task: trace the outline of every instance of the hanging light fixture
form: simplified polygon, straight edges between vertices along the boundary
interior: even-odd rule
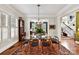
[[[37,17],[38,21],[37,24],[41,24],[40,19],[39,13],[40,9],[39,10],[40,5],[39,4],[37,5],[38,9],[38,17],[37,15],[38,19]]]
[[[39,12],[40,10],[39,9],[40,5],[39,4],[37,5],[38,9],[38,22],[39,20]]]

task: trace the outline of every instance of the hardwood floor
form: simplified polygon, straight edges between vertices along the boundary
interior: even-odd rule
[[[74,54],[79,55],[79,45],[75,43],[74,39],[69,37],[62,37],[61,41],[61,45],[63,45],[65,47]]]
[[[39,47],[39,49],[36,47],[32,48],[34,49],[29,50],[29,46],[28,43],[20,42],[17,43],[5,51],[0,54],[1,55],[69,55],[73,54],[64,47],[63,46],[56,43],[52,43],[52,47],[50,48],[45,47],[43,48]]]

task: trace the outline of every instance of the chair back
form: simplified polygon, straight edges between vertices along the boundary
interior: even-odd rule
[[[44,47],[49,46],[50,46],[50,41],[47,39],[43,39],[42,42],[42,46],[46,46]]]
[[[54,38],[52,40],[53,43],[59,43],[59,38],[56,36],[54,36]]]
[[[38,46],[38,42],[39,43],[37,39],[33,39],[31,42],[31,46],[33,47]]]

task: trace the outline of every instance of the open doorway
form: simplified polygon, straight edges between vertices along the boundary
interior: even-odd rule
[[[75,45],[75,39],[76,25],[76,17],[75,13],[71,13],[73,14],[69,14],[61,18],[61,44],[69,50],[69,51],[73,52],[75,48],[74,49]]]

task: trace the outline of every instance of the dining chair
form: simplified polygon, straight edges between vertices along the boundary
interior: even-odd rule
[[[60,50],[60,45],[61,45],[58,37],[56,36],[55,35],[52,39],[53,46],[56,48],[56,53],[58,54]]]
[[[30,53],[34,54],[38,54],[37,53],[39,49],[39,43],[38,39],[33,39],[32,41],[32,38],[29,42]]]
[[[49,54],[50,53],[51,45],[51,41],[48,39],[42,39],[42,53],[45,54]]]

